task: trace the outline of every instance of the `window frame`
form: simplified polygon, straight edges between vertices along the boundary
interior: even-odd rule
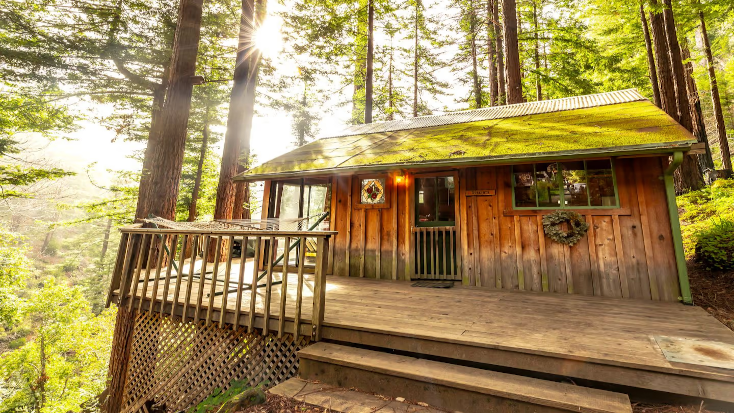
[[[458,198],[457,196],[459,188],[457,187],[458,183],[458,178],[456,174],[450,173],[443,174],[439,173],[431,173],[427,174],[421,174],[414,176],[414,217],[414,227],[455,227],[457,222],[457,208]],[[418,220],[419,214],[419,204],[418,200],[419,196],[419,190],[418,186],[415,182],[419,179],[434,178],[432,179],[447,178],[451,176],[454,180],[454,211],[455,216],[453,221],[432,221],[422,222]]]
[[[536,165],[540,163],[556,163],[559,171],[561,170],[559,164],[565,161],[555,161],[539,162],[524,164],[533,166],[533,180],[535,189],[536,201],[536,207],[520,207],[516,206],[515,191],[516,186],[515,175],[515,164],[511,168],[511,183],[512,205],[513,210],[571,210],[620,209],[619,191],[616,173],[616,167],[614,158],[602,158],[598,159],[587,159],[581,160],[584,164],[584,172],[588,178],[588,172],[587,161],[598,160],[609,160],[611,165],[612,178],[615,195],[615,205],[605,206],[590,206],[590,198],[587,194],[588,201],[586,206],[570,206],[566,205],[565,196],[561,196],[562,204],[557,207],[542,207],[538,206],[537,177]],[[558,179],[562,181],[558,183],[560,188],[563,188],[562,178],[562,174],[558,173]],[[572,162],[578,162],[577,160]]]

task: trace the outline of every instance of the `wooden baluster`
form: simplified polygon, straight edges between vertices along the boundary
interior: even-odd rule
[[[446,247],[446,228],[442,228],[441,230],[442,248],[443,252],[441,256],[443,263],[443,274],[444,278],[448,278],[447,265],[447,261],[448,257]]]
[[[247,260],[247,256],[248,236],[243,237],[241,252],[239,269],[238,274],[238,278],[236,296],[235,312],[233,324],[233,330],[237,330],[239,325],[239,321],[242,303],[242,295],[244,280],[244,274]],[[256,263],[254,267],[257,267]]]
[[[117,255],[108,293],[107,295],[105,307],[109,307],[115,290],[119,290],[121,285],[122,272],[127,252],[127,247],[129,238],[129,234],[122,232]]]
[[[253,270],[251,289],[250,311],[249,316],[248,333],[252,333],[254,329],[256,314],[256,307],[257,289],[259,268],[259,264],[261,252],[261,246],[262,238],[258,236],[256,238],[254,267]]]
[[[230,280],[230,275],[232,264],[233,254],[234,236],[228,236],[228,252],[226,258],[225,272],[224,276],[222,296],[222,303],[220,307],[219,327],[222,328],[224,327],[224,321],[227,309],[228,299],[229,284]]]
[[[168,255],[168,262],[165,277],[163,289],[163,293],[161,305],[160,310],[160,314],[164,316],[165,307],[167,303],[173,265],[175,261],[175,255],[178,244],[178,234],[172,235],[170,251]],[[172,318],[174,314],[175,305],[172,304],[171,313]]]
[[[300,334],[300,325],[302,308],[304,276],[304,264],[306,248],[306,237],[300,237],[299,248],[298,268],[297,283],[297,292],[295,313],[294,320],[294,339],[298,338]]]
[[[120,276],[120,281],[117,302],[117,306],[121,305],[124,297],[128,292],[130,288],[131,272],[131,268],[130,268],[132,259],[135,242],[139,240],[140,236],[137,234],[128,234],[125,250],[125,255],[123,267]],[[111,296],[112,291],[110,291]]]
[[[450,271],[451,279],[454,279],[455,273],[455,258],[456,251],[454,247],[454,236],[455,230],[453,227],[449,232],[449,249],[451,256],[450,267]]]
[[[128,304],[128,310],[132,311],[134,299],[137,293],[140,276],[142,269],[142,265],[144,258],[143,250],[144,252],[150,243],[151,237],[150,235],[145,234],[141,243],[141,246],[138,250],[137,260],[137,264],[134,278],[131,286],[132,288],[131,295]]]
[[[209,245],[211,237],[206,235],[205,234],[204,239],[202,253],[202,262],[200,270],[198,288],[197,295],[194,318],[194,322],[195,324],[199,322],[199,315],[204,296],[204,288],[206,279],[207,259]],[[193,261],[195,266],[196,258],[196,251],[193,252],[194,257]]]
[[[266,288],[264,304],[264,322],[263,335],[269,335],[269,323],[272,288],[273,263],[276,252],[275,237],[271,236],[270,239],[269,252],[267,258]]]
[[[425,228],[420,228],[419,230],[421,234],[422,241],[423,255],[423,268],[421,272],[421,278],[428,278],[424,276],[426,276],[429,272],[427,253],[426,255],[428,240],[428,234]]]
[[[205,324],[207,325],[211,323],[213,315],[214,299],[216,295],[217,283],[218,278],[219,262],[221,258],[221,249],[223,240],[222,236],[217,236],[215,256],[209,294],[208,306]],[[204,251],[203,266],[207,265],[206,251]],[[205,278],[205,271],[202,269],[202,278]]]
[[[157,254],[158,256],[156,266],[156,270],[154,278],[151,296],[151,300],[148,313],[152,316],[153,308],[157,298],[159,281],[160,275],[162,268],[163,259],[165,254],[165,247],[166,243],[167,235],[162,235]]]
[[[186,287],[186,291],[182,316],[182,321],[186,321],[188,317],[188,307],[189,307],[191,298],[193,281],[195,263],[196,259],[198,244],[202,236],[191,235],[192,241],[192,248],[189,261],[189,268]]]
[[[436,259],[437,259],[436,255],[437,247],[436,236],[436,232],[435,228],[430,228],[430,237],[431,241],[430,245],[431,251],[431,279],[437,279],[436,272]]]
[[[145,276],[141,293],[140,299],[138,302],[138,312],[142,312],[142,306],[143,302],[147,297],[147,292],[148,286],[152,263],[152,259],[155,255],[155,234],[150,234],[150,238],[148,252],[148,256],[146,261]]]
[[[324,237],[317,238],[316,261],[313,305],[312,320],[312,340],[317,341],[321,340],[321,330],[323,323],[325,310],[326,272],[328,244],[328,239]]]
[[[282,276],[281,291],[280,306],[279,321],[278,338],[282,338],[284,333],[287,296],[288,269],[289,257],[289,253],[291,238],[286,236],[284,246],[285,246],[284,255]]]
[[[181,286],[184,281],[184,275],[183,270],[185,262],[186,254],[186,248],[189,242],[193,244],[195,237],[187,234],[184,234],[182,238],[182,247],[181,247],[179,263],[177,271],[171,314],[172,316],[175,315],[177,307],[181,307],[181,303],[179,302],[180,290]],[[185,311],[182,309],[182,320],[185,315]]]

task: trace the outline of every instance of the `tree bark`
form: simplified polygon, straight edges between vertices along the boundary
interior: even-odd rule
[[[487,0],[487,39],[488,61],[488,71],[490,95],[490,106],[494,106],[498,105],[497,99],[498,95],[497,64],[497,59],[495,31],[494,27],[493,14],[494,4],[496,0]]]
[[[712,53],[705,22],[704,14],[701,10],[699,14],[701,34],[702,36],[707,63],[711,87],[711,94],[714,112],[714,116],[716,121],[718,142],[722,158],[723,169],[727,175],[731,175],[732,171],[732,167],[731,158],[726,130],[717,81]]]
[[[203,0],[181,0],[178,21],[174,42],[171,68],[165,106],[162,113],[162,124],[160,141],[154,153],[150,179],[150,195],[148,199],[148,210],[151,214],[170,220],[175,219],[176,206],[184,154],[187,128],[193,88],[192,78],[195,74],[197,54],[200,36]]]
[[[663,0],[665,7],[663,13],[666,34],[672,65],[676,95],[676,100],[680,124],[690,131],[692,131],[691,118],[685,79],[685,72],[683,66],[680,47],[677,36],[677,32],[672,7],[671,0]]]
[[[469,16],[470,34],[470,44],[472,64],[472,76],[473,92],[475,103],[475,108],[481,108],[482,106],[481,83],[479,77],[477,57],[477,18],[474,0],[470,0]]]
[[[704,118],[701,107],[700,98],[695,81],[693,77],[693,66],[690,60],[690,51],[685,43],[682,52],[682,58],[687,61],[684,65],[688,96],[691,113],[691,117],[693,129],[693,133],[697,140],[705,145],[706,153],[698,155],[699,163],[704,170],[713,171],[715,168],[706,131]]]
[[[503,0],[504,35],[506,67],[505,66],[506,76],[506,81],[507,103],[510,104],[522,103],[523,99],[522,94],[519,54],[516,0]]]
[[[418,117],[418,80],[419,58],[419,19],[421,16],[421,0],[416,0],[415,11],[414,34],[414,44],[413,79],[413,117]]]
[[[675,86],[667,42],[662,14],[656,14],[650,11],[650,21],[653,37],[655,55],[655,59],[657,63],[657,71],[660,91],[661,107],[667,114],[677,121],[679,121],[677,110],[677,105],[675,93]]]
[[[158,143],[161,137],[162,115],[167,87],[168,80],[167,73],[164,73],[164,78],[161,85],[153,90],[153,99],[151,111],[151,120],[147,143],[144,153],[143,162],[139,185],[135,219],[144,219],[148,217],[148,200],[150,193],[150,172],[153,165],[153,158],[158,147]]]
[[[540,67],[539,34],[539,28],[537,10],[537,5],[535,0],[533,2],[533,14],[534,34],[535,46],[534,55],[536,86],[536,100],[539,101],[543,100],[542,95],[542,87],[540,77]]]
[[[248,85],[251,74],[252,57],[256,54],[253,36],[255,31],[254,22],[254,0],[242,0],[239,36],[234,74],[233,86],[230,96],[230,102],[217,191],[214,215],[214,219],[233,219],[236,202],[236,188],[232,179],[240,170],[240,160],[247,127],[247,112]]]
[[[364,119],[365,123],[372,123],[373,95],[373,81],[374,73],[373,69],[374,51],[374,7],[373,0],[368,0],[368,33],[367,56],[366,76],[365,95],[365,117]]]
[[[393,92],[393,77],[392,77],[394,65],[393,66],[394,53],[392,45],[393,39],[391,35],[390,52],[388,70],[388,111],[387,120],[391,121],[394,120],[394,110],[395,106]],[[305,93],[304,95],[304,105],[305,103]]]
[[[197,206],[199,195],[205,158],[207,149],[209,134],[209,108],[207,107],[206,114],[202,131],[202,141],[200,149],[200,157],[198,161],[196,174],[189,207],[189,213],[187,221],[192,222],[196,220],[197,214]]]
[[[498,86],[497,105],[504,105],[506,102],[506,89],[504,57],[504,45],[502,27],[499,16],[499,4],[500,0],[493,0],[492,18],[495,32],[497,60],[497,82]]]
[[[644,7],[644,3],[640,2],[640,17],[645,41],[647,56],[649,75],[653,93],[654,103],[656,106],[661,107],[661,102],[660,93],[657,74],[649,28],[645,14]]]

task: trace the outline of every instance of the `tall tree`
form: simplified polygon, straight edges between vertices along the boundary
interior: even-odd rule
[[[364,123],[372,123],[373,99],[374,67],[374,0],[368,0],[367,11],[368,9],[367,38],[366,74],[365,85],[365,112]]]
[[[705,145],[705,153],[698,156],[701,167],[705,170],[713,171],[715,168],[707,135],[705,123],[698,90],[693,74],[693,65],[690,60],[690,52],[686,43],[682,49],[682,57],[686,62],[684,66],[686,74],[686,81],[693,129],[693,133],[697,140]]]
[[[656,106],[661,107],[660,93],[657,74],[649,28],[645,13],[644,2],[640,2],[640,18],[644,36],[647,55],[647,59],[649,71],[649,77],[653,93],[654,103]]]
[[[175,216],[186,138],[187,127],[196,70],[196,60],[200,36],[200,29],[203,10],[203,0],[182,0],[180,4],[178,22],[174,41],[171,68],[165,106],[162,113],[163,121],[160,140],[155,150],[150,180],[151,190],[148,199],[148,211],[155,216],[173,220]]]
[[[500,0],[493,0],[492,9],[492,20],[494,27],[494,33],[496,41],[497,65],[497,79],[498,87],[497,104],[502,105],[507,102],[506,97],[507,93],[505,69],[505,57],[502,24],[500,20],[499,5]]]
[[[242,148],[247,128],[248,92],[254,93],[254,89],[248,90],[248,86],[252,86],[250,80],[253,72],[252,66],[255,62],[253,57],[257,55],[253,38],[255,31],[254,19],[255,15],[255,7],[254,0],[242,0],[239,35],[234,73],[234,81],[230,97],[230,102],[223,151],[214,215],[214,219],[233,219],[235,204],[235,185],[232,179],[239,171]]]
[[[200,193],[205,158],[207,153],[208,145],[210,121],[209,117],[210,108],[206,108],[207,113],[201,133],[202,137],[198,162],[190,201],[187,221],[192,222],[196,220],[197,216],[197,205]]]
[[[704,49],[711,87],[711,94],[718,141],[722,159],[723,168],[728,176],[732,174],[732,164],[723,112],[712,52],[703,10],[699,10],[700,31],[703,42]]]
[[[503,4],[502,9],[504,30],[503,34],[505,46],[505,61],[507,104],[523,103],[521,70],[520,65],[518,35],[517,15],[516,0],[503,0]]]
[[[490,106],[494,106],[499,104],[498,99],[498,82],[497,63],[496,38],[495,27],[493,17],[493,12],[496,0],[487,0],[487,18],[486,22],[487,28],[488,78],[489,76],[490,103],[489,101]]]
[[[533,0],[532,7],[534,31],[534,52],[535,78],[536,100],[538,101],[543,100],[540,73],[540,45],[539,36],[540,30],[538,22],[538,4],[536,4],[536,0]],[[537,0],[540,4],[542,13],[542,0]]]
[[[683,65],[680,46],[678,40],[678,34],[672,8],[671,0],[663,0],[664,7],[663,12],[663,17],[668,47],[672,65],[673,77],[674,80],[679,122],[688,130],[692,131],[690,112]]]
[[[650,10],[650,21],[652,30],[658,77],[661,102],[661,108],[669,115],[677,121],[679,120],[678,115],[676,95],[672,67],[663,18],[662,14]],[[656,0],[652,0],[653,4],[657,4]]]

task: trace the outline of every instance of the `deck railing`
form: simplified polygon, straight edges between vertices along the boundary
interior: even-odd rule
[[[139,312],[158,313],[188,322],[209,324],[218,323],[219,328],[236,328],[246,326],[249,332],[258,331],[267,334],[307,336],[314,340],[320,340],[325,310],[326,272],[329,239],[335,232],[315,231],[205,230],[153,229],[127,226],[121,230],[120,246],[112,277],[107,305],[114,303]],[[312,293],[312,310],[309,318],[304,309],[304,283]],[[288,274],[295,274],[296,296],[289,299]],[[237,241],[240,245],[239,251],[234,247]]]
[[[413,231],[415,250],[415,274],[417,278],[430,279],[443,279],[452,280],[456,278],[457,274],[456,245],[456,229],[452,226],[444,226],[440,227],[413,227]]]

